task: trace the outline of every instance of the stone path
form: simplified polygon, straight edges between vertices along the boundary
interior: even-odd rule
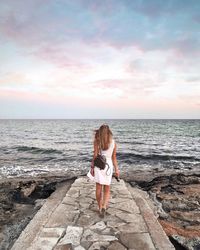
[[[82,250],[86,249],[91,250],[101,249],[116,250],[123,250],[127,249],[138,250],[153,250],[157,249],[164,250],[169,250],[174,249],[156,218],[152,210],[152,205],[146,193],[127,184],[122,180],[119,182],[113,179],[111,187],[111,196],[109,206],[104,219],[100,218],[97,209],[97,204],[95,198],[95,184],[89,181],[87,177],[77,178],[68,191],[65,186],[62,187],[52,194],[25,229],[12,247],[12,250],[66,250],[71,249],[78,250]]]

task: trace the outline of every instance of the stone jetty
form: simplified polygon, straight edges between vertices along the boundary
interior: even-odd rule
[[[175,249],[164,232],[156,217],[153,206],[146,192],[131,186],[122,180],[118,182],[113,178],[111,188],[111,195],[109,205],[104,218],[99,218],[97,203],[95,197],[95,183],[91,182],[87,177],[82,177],[75,180],[70,189],[64,183],[57,188],[46,201],[15,242],[12,248],[12,250],[81,250],[96,250],[100,249],[117,250],[124,250],[128,249],[137,250],[170,250]]]

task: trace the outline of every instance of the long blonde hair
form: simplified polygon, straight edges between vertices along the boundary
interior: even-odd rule
[[[104,124],[103,125],[102,124],[98,130],[95,130],[95,139],[99,148],[103,150],[107,150],[109,148],[113,135],[113,134],[108,125]]]

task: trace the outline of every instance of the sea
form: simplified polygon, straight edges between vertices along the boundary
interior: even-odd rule
[[[77,175],[83,173],[87,173],[90,167],[93,154],[93,148],[94,130],[99,128],[103,124],[109,125],[117,145],[117,160],[120,171],[125,171],[130,168],[144,171],[147,169],[191,169],[200,167],[200,120],[154,119],[90,119],[36,120],[22,120],[0,120],[0,179],[9,178],[24,177],[53,174],[66,175],[70,173]]]

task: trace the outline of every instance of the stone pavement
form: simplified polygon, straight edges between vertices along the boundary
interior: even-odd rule
[[[138,250],[170,250],[174,249],[168,238],[156,218],[152,209],[152,205],[148,197],[147,193],[132,187],[121,179],[120,183],[113,179],[111,186],[111,196],[107,213],[103,219],[98,216],[97,203],[95,199],[95,184],[86,177],[80,177],[74,182],[69,190],[64,186],[58,189],[50,196],[42,207],[30,222],[21,234],[13,246],[11,250],[69,250],[67,249],[82,250],[86,249],[93,250],[102,249],[115,250],[123,250],[127,249]]]

